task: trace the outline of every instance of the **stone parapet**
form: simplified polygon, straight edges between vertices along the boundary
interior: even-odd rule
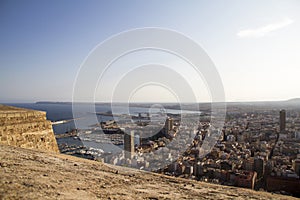
[[[37,149],[45,151],[59,152],[58,148],[52,127],[51,122],[46,119],[46,112],[38,111],[31,110],[2,105],[0,105],[0,143],[3,144],[25,148],[33,149]]]

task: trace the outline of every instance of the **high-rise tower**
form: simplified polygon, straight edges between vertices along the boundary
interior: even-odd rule
[[[124,137],[124,144],[125,158],[131,159],[133,157],[134,153],[134,131],[132,130],[125,130]]]
[[[172,130],[173,126],[173,119],[168,117],[165,122],[165,133],[167,134]]]
[[[286,126],[286,111],[284,110],[280,110],[280,121],[279,119],[280,127],[280,131],[281,133],[285,132]]]

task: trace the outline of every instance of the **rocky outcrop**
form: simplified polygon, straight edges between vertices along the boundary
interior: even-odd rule
[[[59,152],[58,148],[52,127],[51,122],[46,119],[46,112],[25,109],[8,106],[0,105],[0,144],[4,144],[14,146],[25,148],[33,149],[37,149],[45,151]]]

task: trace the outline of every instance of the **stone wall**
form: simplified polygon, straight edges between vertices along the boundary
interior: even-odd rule
[[[0,143],[3,144],[25,148],[32,149],[37,149],[46,151],[59,152],[58,148],[52,127],[51,122],[46,119],[46,112],[24,109],[8,106],[0,105]]]

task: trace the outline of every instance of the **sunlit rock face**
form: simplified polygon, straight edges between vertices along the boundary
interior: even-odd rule
[[[45,151],[59,152],[58,148],[52,127],[51,122],[47,120],[46,116],[46,112],[25,109],[8,106],[0,105],[0,143],[2,144],[14,146],[31,149],[37,149]]]

